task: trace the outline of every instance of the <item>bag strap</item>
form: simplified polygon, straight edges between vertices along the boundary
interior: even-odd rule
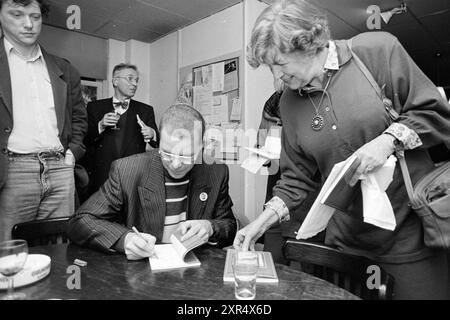
[[[392,101],[386,97],[385,92],[385,83],[381,88],[375,80],[372,74],[361,60],[355,53],[352,49],[352,39],[347,40],[347,45],[355,62],[366,78],[375,90],[377,94],[382,100],[386,110],[388,112],[391,119],[393,121],[397,120],[399,116],[397,112],[393,109],[392,105]],[[413,187],[411,179],[405,158],[404,147],[402,143],[395,143],[395,151],[396,155],[399,160],[401,170],[405,185],[407,191],[408,197],[412,205],[416,204],[413,199],[414,199],[414,194]]]
[[[414,191],[411,179],[405,158],[404,149],[404,147],[402,143],[394,143],[395,145],[395,151],[396,155],[399,160],[399,162],[403,178],[407,192],[410,202],[414,207],[416,204],[414,200]]]
[[[356,64],[374,89],[377,94],[383,102],[384,106],[390,117],[393,122],[399,118],[399,114],[395,111],[393,107],[392,100],[386,97],[385,91],[386,85],[384,84],[380,89],[380,87],[369,70],[359,57],[355,53],[352,48],[352,38],[347,40],[347,45],[352,56]]]
[[[374,89],[378,96],[382,99],[382,90],[376,81],[371,73],[365,65],[360,59],[354,52],[352,48],[352,42],[353,38],[347,40],[347,45],[353,58],[354,58],[355,62],[366,78]]]

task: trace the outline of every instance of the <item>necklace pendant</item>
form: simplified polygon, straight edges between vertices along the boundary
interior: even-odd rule
[[[323,127],[324,123],[324,118],[320,115],[318,114],[313,117],[311,124],[312,129],[316,131],[320,131]]]

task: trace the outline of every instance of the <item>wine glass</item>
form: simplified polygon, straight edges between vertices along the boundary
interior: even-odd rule
[[[23,299],[27,296],[23,293],[13,293],[14,285],[14,280],[13,276],[21,271],[27,259],[28,253],[28,243],[24,240],[11,240],[0,243],[0,273],[8,279],[8,291],[7,296],[4,297],[3,300],[10,300]]]
[[[115,109],[114,112],[115,115],[119,116],[119,119],[121,115],[118,110],[118,109]],[[121,130],[119,129],[121,128],[117,127],[117,123],[110,129],[115,130]]]

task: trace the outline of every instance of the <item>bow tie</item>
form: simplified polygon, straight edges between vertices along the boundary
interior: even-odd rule
[[[115,108],[120,107],[126,110],[128,107],[128,102],[126,101],[122,102],[114,102],[113,104]]]

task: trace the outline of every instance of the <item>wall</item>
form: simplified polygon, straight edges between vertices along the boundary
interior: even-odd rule
[[[112,78],[111,74],[114,66],[119,63],[128,62],[136,64],[140,72],[140,82],[134,98],[145,103],[150,103],[150,97],[150,44],[134,40],[124,42],[110,39],[108,40],[64,29],[43,25],[40,42],[47,51],[54,54],[68,59],[77,69],[82,77],[104,80],[103,92],[105,97],[113,96]]]
[[[82,76],[97,79],[106,79],[107,73],[107,65],[105,62],[108,53],[107,44],[107,40],[100,38],[64,29],[43,25],[39,41],[48,52],[67,59],[75,66]]]
[[[243,4],[239,3],[216,14],[206,18],[181,30],[180,49],[180,68],[229,53],[242,50],[243,40]]]
[[[126,61],[137,65],[139,72],[139,79],[140,77],[138,88],[134,97],[135,99],[148,104],[150,103],[150,89],[151,91],[150,82],[150,44],[135,40],[131,40],[126,42]]]
[[[112,73],[114,66],[120,63],[132,63],[138,67],[140,80],[134,99],[135,99],[148,104],[150,103],[150,44],[134,40],[132,40],[125,42],[109,39],[108,42],[107,76],[106,85],[107,88],[105,97],[111,97],[114,93],[112,85]]]
[[[104,97],[111,97],[114,93],[112,85],[112,73],[114,66],[125,61],[126,59],[126,44],[125,42],[109,39],[108,42],[108,48],[107,71],[107,77],[106,84],[107,90]]]
[[[244,98],[245,104],[245,127],[247,130],[252,129],[258,129],[261,119],[262,110],[266,101],[274,91],[272,74],[267,67],[262,66],[255,70],[246,62],[244,75],[245,89],[245,94]],[[255,175],[245,170],[245,211],[250,222],[259,215],[262,211],[265,198],[267,181],[267,169],[263,168]],[[252,0],[246,0],[244,3],[244,44],[247,45],[250,40],[251,31],[258,15],[268,6],[260,1]]]
[[[178,32],[175,32],[157,41],[150,44],[150,77],[149,81],[150,85],[150,104],[154,107],[156,119],[158,124],[164,110],[174,102],[177,94],[178,83],[177,79],[178,67]]]

